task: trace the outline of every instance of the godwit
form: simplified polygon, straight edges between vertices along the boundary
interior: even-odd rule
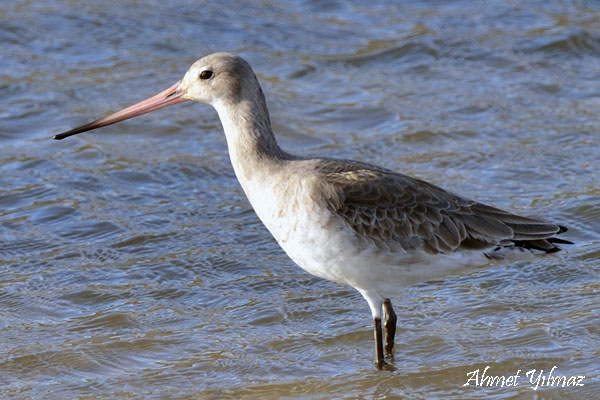
[[[568,241],[555,237],[568,229],[559,225],[516,215],[450,193],[432,184],[373,165],[356,161],[301,157],[289,154],[279,147],[271,127],[269,114],[261,87],[248,62],[234,54],[216,53],[197,60],[180,81],[157,95],[103,118],[55,136],[59,140],[75,134],[101,127],[188,100],[210,104],[216,109],[223,126],[234,171],[250,203],[261,220],[290,258],[302,268],[313,275],[356,288],[368,302],[373,316],[377,369],[386,367],[385,357],[392,357],[397,319],[390,298],[398,294],[401,286],[441,277],[469,266],[486,264],[492,259],[502,259],[506,253],[552,253],[560,250],[557,244],[572,244]],[[382,329],[382,315],[384,320],[385,344]]]

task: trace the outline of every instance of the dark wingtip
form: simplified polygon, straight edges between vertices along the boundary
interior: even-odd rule
[[[561,238],[553,237],[552,238],[545,239],[550,243],[555,246],[556,250],[554,251],[558,251],[562,249],[555,244],[564,244],[571,245],[575,243]],[[564,226],[558,224],[559,230],[556,234],[558,235],[568,231],[568,228]]]
[[[515,246],[531,250],[536,250],[541,251],[547,253],[554,253],[558,252],[563,249],[556,244],[564,244],[571,245],[575,243],[564,239],[553,237],[540,240],[514,240],[513,242]]]
[[[573,244],[575,243],[564,239],[558,238],[550,238],[546,240],[553,244],[557,243],[562,244]]]

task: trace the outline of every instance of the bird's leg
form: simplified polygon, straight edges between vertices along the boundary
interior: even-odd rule
[[[378,370],[387,370],[392,371],[396,369],[393,366],[386,363],[384,359],[384,352],[383,337],[382,322],[383,298],[376,293],[372,293],[367,291],[359,290],[360,292],[369,304],[373,318],[374,324],[374,333],[376,356],[375,365]]]
[[[396,330],[397,316],[393,309],[392,304],[390,299],[384,299],[383,305],[384,317],[384,327],[386,332],[385,339],[385,356],[389,357],[393,357],[393,351],[395,334]]]
[[[375,316],[374,321],[374,334],[376,349],[376,359],[375,364],[377,369],[381,370],[388,365],[384,360],[383,345],[383,335],[381,323],[381,318]]]

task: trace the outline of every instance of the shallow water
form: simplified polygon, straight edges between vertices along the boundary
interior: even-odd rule
[[[265,2],[112,1],[8,1],[0,6],[0,395],[7,398],[486,398],[596,398],[600,392],[600,267],[599,110],[600,102],[600,6],[594,2],[483,2],[455,1],[387,2],[295,1],[284,5]],[[368,305],[355,290],[314,278],[293,265],[252,212],[232,172],[216,112],[204,105],[182,105],[60,142],[50,140],[50,136],[147,97],[175,82],[197,57],[220,50],[239,52],[252,63],[265,91],[281,146],[294,153],[352,158],[376,163],[438,184],[450,190],[522,214],[542,217],[568,226],[569,252],[479,269],[472,273],[401,289],[394,304],[399,317],[395,372],[377,372],[372,364],[374,350]],[[540,387],[534,392],[525,373],[532,369],[548,371],[556,365],[555,375],[585,375],[583,387]],[[521,375],[517,387],[464,387],[469,372],[487,367],[490,375]]]

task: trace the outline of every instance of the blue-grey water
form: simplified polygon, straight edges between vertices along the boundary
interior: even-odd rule
[[[99,398],[291,398],[600,399],[600,3],[592,1],[290,1],[134,1],[17,0],[0,2],[0,398]],[[399,320],[394,372],[376,372],[370,313],[366,302],[352,289],[311,277],[290,261],[255,216],[233,174],[216,111],[201,104],[181,105],[59,142],[50,136],[148,97],[177,81],[195,59],[215,51],[235,51],[249,60],[262,83],[281,145],[292,153],[360,159],[428,180],[460,194],[519,213],[539,217],[570,227],[564,237],[577,243],[560,254],[488,267],[399,290],[395,305]],[[539,386],[535,391],[525,373],[534,369],[547,375],[555,365],[554,375],[585,376],[580,386]],[[489,376],[521,375],[513,385],[486,387],[465,386],[470,372],[486,368]]]

